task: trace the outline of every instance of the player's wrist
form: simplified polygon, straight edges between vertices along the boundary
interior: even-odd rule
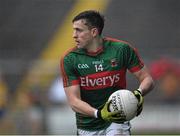
[[[142,90],[143,89],[139,88],[136,90],[139,91],[142,95]]]
[[[97,118],[98,118],[98,110],[95,110],[94,113],[94,117]]]
[[[143,92],[141,88],[139,88],[133,91],[133,92],[136,97],[138,95],[143,96]]]
[[[144,99],[141,91],[143,90],[139,89],[135,89],[137,90],[133,90],[135,91],[133,92],[137,99],[138,99],[139,103],[143,103],[143,99]]]
[[[94,114],[95,118],[97,118],[102,119],[101,110],[95,110]]]

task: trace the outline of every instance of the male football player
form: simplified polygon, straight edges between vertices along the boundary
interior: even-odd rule
[[[76,43],[76,47],[75,47],[65,54],[61,61],[61,69],[63,77],[64,87],[65,92],[69,103],[72,108],[76,113],[76,117],[77,131],[78,135],[130,135],[130,124],[125,118],[120,116],[119,112],[109,112],[108,106],[111,103],[107,101],[110,95],[117,90],[126,88],[126,70],[128,70],[136,76],[139,81],[139,86],[133,92],[139,102],[137,106],[138,106],[137,116],[141,113],[143,104],[143,96],[147,94],[153,87],[153,81],[144,64],[138,55],[137,50],[132,47],[126,42],[119,40],[111,38],[103,37],[102,32],[104,25],[104,18],[99,12],[92,10],[81,12],[81,13],[74,17],[72,21],[73,25],[73,37]]]

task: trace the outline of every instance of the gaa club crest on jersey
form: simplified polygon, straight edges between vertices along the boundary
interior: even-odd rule
[[[116,67],[118,64],[117,60],[118,59],[114,58],[112,59],[111,60],[111,67]]]

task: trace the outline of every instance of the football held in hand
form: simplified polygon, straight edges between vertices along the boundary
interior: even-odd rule
[[[111,95],[108,100],[108,101],[112,101],[111,102],[109,106],[109,109],[111,112],[116,111],[120,111],[120,116],[125,118],[127,122],[128,121],[132,120],[136,115],[137,113],[137,107],[138,101],[137,99],[131,91],[124,89],[121,90],[119,90],[111,94]]]

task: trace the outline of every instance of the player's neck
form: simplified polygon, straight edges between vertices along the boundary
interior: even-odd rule
[[[90,52],[97,52],[101,47],[102,49],[103,43],[103,39],[99,37],[99,38],[94,39],[90,45],[88,46],[87,51]]]

